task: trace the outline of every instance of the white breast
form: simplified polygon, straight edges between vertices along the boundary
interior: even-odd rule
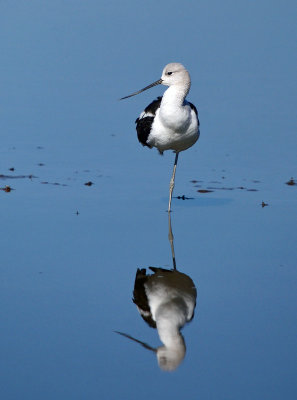
[[[158,110],[156,114],[148,140],[148,144],[157,148],[162,152],[170,149],[179,152],[187,149],[193,145],[198,139],[199,133],[197,117],[194,111],[187,105],[183,107],[182,112],[176,113],[170,111],[168,107],[165,112]]]

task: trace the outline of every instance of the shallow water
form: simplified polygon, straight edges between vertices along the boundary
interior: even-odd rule
[[[255,9],[235,9],[231,4],[212,9],[202,2],[199,11],[200,28],[183,21],[194,35],[203,32],[212,54],[204,43],[198,45],[202,61],[182,46],[181,55],[192,73],[191,99],[199,108],[202,135],[194,147],[180,155],[171,215],[177,268],[192,279],[197,289],[197,301],[194,319],[182,329],[186,347],[185,359],[174,372],[161,371],[154,353],[114,332],[123,332],[155,348],[161,345],[157,332],[143,321],[131,299],[137,268],[159,267],[172,268],[167,209],[169,181],[175,155],[168,152],[162,157],[138,144],[133,123],[141,109],[161,91],[155,89],[125,102],[114,100],[157,79],[164,62],[172,61],[176,46],[163,55],[163,49],[147,46],[157,59],[136,62],[132,57],[142,41],[131,32],[154,15],[158,35],[164,32],[154,8],[135,22],[132,14],[134,3],[119,11],[111,5],[104,7],[90,1],[87,8],[76,1],[71,13],[66,4],[54,3],[45,10],[32,0],[30,10],[21,5],[16,14],[7,6],[4,12],[8,22],[0,28],[15,41],[14,49],[2,41],[10,52],[1,68],[5,71],[1,102],[0,189],[1,215],[0,269],[1,279],[1,390],[3,399],[134,399],[138,398],[205,399],[296,399],[296,224],[297,186],[285,184],[292,179],[296,183],[296,52],[291,51],[294,9],[267,8],[264,2]],[[117,59],[123,50],[116,46],[122,28],[127,36],[122,74],[117,75]],[[241,25],[225,24],[220,16],[241,18]],[[244,14],[253,19],[254,32],[245,29]],[[173,21],[181,16],[177,7],[170,11]],[[9,22],[21,23],[19,31],[13,31]],[[230,40],[228,49],[222,50],[222,39]],[[214,54],[223,56],[216,70]],[[102,64],[102,54],[107,58],[108,66]],[[30,24],[27,18],[32,14],[35,22]],[[111,47],[118,50],[108,58]],[[112,37],[110,24],[117,30]]]
[[[136,268],[149,266],[172,267],[167,221],[167,183],[135,181],[135,176],[122,178],[116,169],[106,175],[104,170],[75,170],[30,164],[22,169],[22,174],[33,174],[34,178],[0,179],[3,184],[9,184],[13,191],[1,193],[2,219],[1,261],[2,349],[7,398],[20,398],[24,390],[33,398],[94,398],[98,396],[108,398],[132,398],[141,390],[143,376],[149,376],[155,384],[147,388],[147,398],[159,392],[177,399],[188,386],[193,398],[197,395],[215,397],[218,392],[228,396],[231,387],[234,394],[246,393],[244,399],[269,392],[290,394],[293,386],[295,327],[294,313],[296,300],[295,238],[296,220],[296,187],[280,182],[277,187],[269,182],[255,182],[255,176],[241,179],[225,171],[224,183],[211,183],[213,179],[222,179],[222,173],[210,172],[201,186],[232,187],[203,194],[197,193],[196,182],[187,181],[188,171],[181,167],[177,179],[176,195],[183,188],[190,200],[174,199],[172,217],[177,267],[192,278],[197,288],[198,294],[195,319],[183,330],[187,348],[186,359],[172,376],[160,371],[155,356],[137,344],[115,335],[114,331],[123,331],[152,346],[160,345],[157,333],[142,321],[132,301],[132,293]],[[6,166],[14,165],[13,159],[23,160],[22,150],[14,149],[3,154]],[[47,149],[31,148],[32,158],[42,161],[50,157]],[[258,190],[250,192],[234,185],[239,185]],[[162,163],[166,169],[169,157]],[[91,186],[83,185],[90,181],[95,183]],[[263,199],[268,205],[262,208]],[[19,174],[16,170],[8,174]]]

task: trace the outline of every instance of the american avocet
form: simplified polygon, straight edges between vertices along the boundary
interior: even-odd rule
[[[170,216],[169,213],[169,239],[171,247],[173,265],[173,269],[169,270],[164,268],[148,267],[154,274],[147,274],[145,268],[137,269],[135,280],[133,295],[133,301],[136,305],[140,314],[150,327],[157,328],[160,340],[163,342],[163,346],[155,348],[125,333],[116,332],[140,344],[144,347],[156,353],[159,365],[161,369],[169,371],[175,370],[183,360],[186,352],[186,347],[184,339],[180,331],[185,324],[192,320],[196,304],[197,291],[191,278],[185,274],[178,271],[177,272]]]
[[[163,70],[161,78],[157,81],[140,90],[120,99],[122,100],[134,96],[154,86],[161,84],[169,87],[164,93],[162,97],[159,97],[146,107],[136,120],[136,127],[138,139],[142,145],[151,148],[155,146],[162,155],[165,150],[172,150],[176,153],[175,158],[173,171],[170,183],[168,212],[171,212],[171,201],[179,152],[186,150],[194,144],[199,138],[199,124],[198,113],[196,107],[185,99],[190,89],[191,83],[190,75],[183,65],[179,63],[169,63]]]

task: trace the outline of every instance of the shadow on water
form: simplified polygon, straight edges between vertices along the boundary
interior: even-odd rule
[[[153,272],[148,274],[145,268],[138,268],[136,274],[133,295],[133,301],[136,305],[139,312],[144,321],[151,327],[157,329],[159,337],[164,346],[155,348],[125,333],[117,331],[117,333],[135,342],[140,344],[145,348],[155,353],[158,361],[159,367],[163,370],[168,371],[172,371],[176,369],[184,359],[186,351],[186,346],[184,338],[180,331],[186,323],[190,322],[193,318],[196,305],[197,292],[194,284],[191,278],[177,269],[174,247],[174,238],[172,233],[171,220],[171,216],[169,212],[168,217],[168,226],[169,230],[168,237],[171,248],[173,268],[167,269],[150,266],[148,269]]]

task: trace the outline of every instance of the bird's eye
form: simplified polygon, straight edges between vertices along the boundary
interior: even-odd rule
[[[167,75],[172,75],[173,72],[167,72]]]

